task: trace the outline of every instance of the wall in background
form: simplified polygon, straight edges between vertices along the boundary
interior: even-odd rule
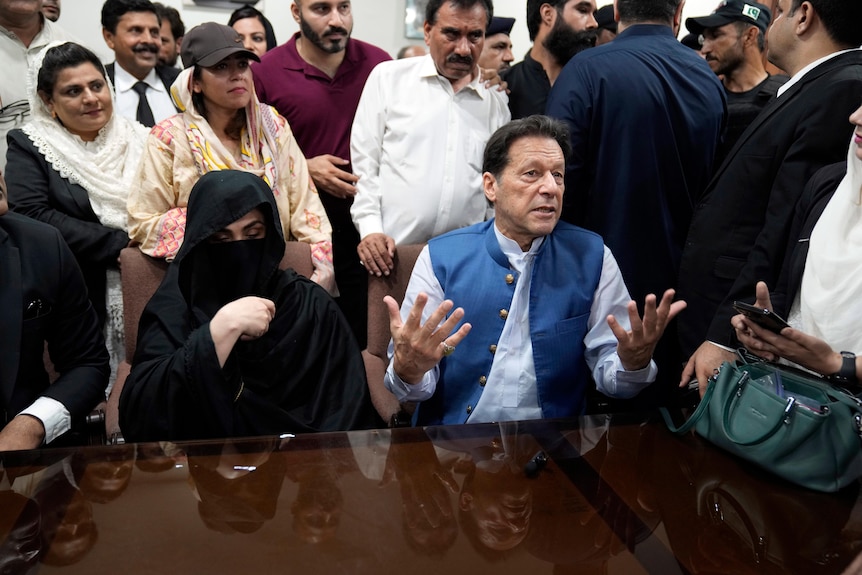
[[[408,40],[404,35],[405,0],[354,0],[352,4],[354,16],[354,37],[375,44],[393,55],[405,44],[424,44],[423,40]],[[76,35],[82,42],[90,46],[107,62],[113,61],[113,55],[104,42],[101,35],[100,12],[104,0],[64,0],[59,24]],[[520,60],[530,47],[530,43],[525,21],[525,0],[495,0],[495,13],[501,16],[516,17],[512,35],[516,60]],[[256,7],[266,14],[272,23],[279,43],[284,42],[299,29],[290,13],[291,0],[260,0]],[[208,21],[227,22],[231,10],[195,7],[191,0],[162,0],[162,3],[178,9],[187,28]],[[687,0],[683,17],[705,15],[713,10],[718,0]],[[600,6],[611,2],[598,0]]]

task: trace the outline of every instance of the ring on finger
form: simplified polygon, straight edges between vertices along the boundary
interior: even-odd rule
[[[445,341],[440,343],[443,347],[443,356],[450,356],[455,351],[456,347],[448,344]]]

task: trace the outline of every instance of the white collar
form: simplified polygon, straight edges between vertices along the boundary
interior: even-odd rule
[[[526,252],[523,251],[518,243],[504,235],[497,227],[495,220],[494,227],[494,231],[501,250],[510,262],[522,260],[529,256],[531,257],[535,255],[543,243],[545,236],[538,237],[533,240],[530,249]]]
[[[858,49],[854,48],[855,49],[844,50],[832,53],[817,60],[809,64],[792,76],[790,80],[789,80],[778,89],[776,93],[776,98],[781,97],[791,87],[798,82],[809,72],[821,64],[831,59],[840,55]]]
[[[418,73],[420,77],[438,77],[441,82],[445,82],[451,86],[450,80],[441,75],[437,69],[433,57],[429,54],[418,58],[422,60],[420,64],[417,68]],[[476,75],[466,86],[460,90],[470,89],[482,98],[484,98],[484,92],[478,88],[481,86],[480,79],[480,74],[478,69]]]
[[[114,67],[115,72],[114,87],[117,92],[125,92],[131,90],[139,80],[126,71],[117,61]],[[150,88],[157,91],[166,92],[164,85],[158,77],[154,67],[142,81]]]

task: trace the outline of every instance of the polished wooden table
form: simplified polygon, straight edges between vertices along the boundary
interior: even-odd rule
[[[819,494],[795,487],[728,456],[694,436],[675,437],[653,416],[602,415],[566,420],[388,430],[210,442],[148,444],[10,453],[0,456],[0,573],[180,573],[217,573],[520,574],[840,573],[862,549],[862,511],[857,484],[838,494]]]

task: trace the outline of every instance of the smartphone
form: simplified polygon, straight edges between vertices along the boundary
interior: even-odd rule
[[[746,316],[760,326],[777,333],[781,331],[783,328],[790,327],[788,323],[782,318],[768,309],[757,307],[744,302],[734,301],[733,306],[736,311]]]

